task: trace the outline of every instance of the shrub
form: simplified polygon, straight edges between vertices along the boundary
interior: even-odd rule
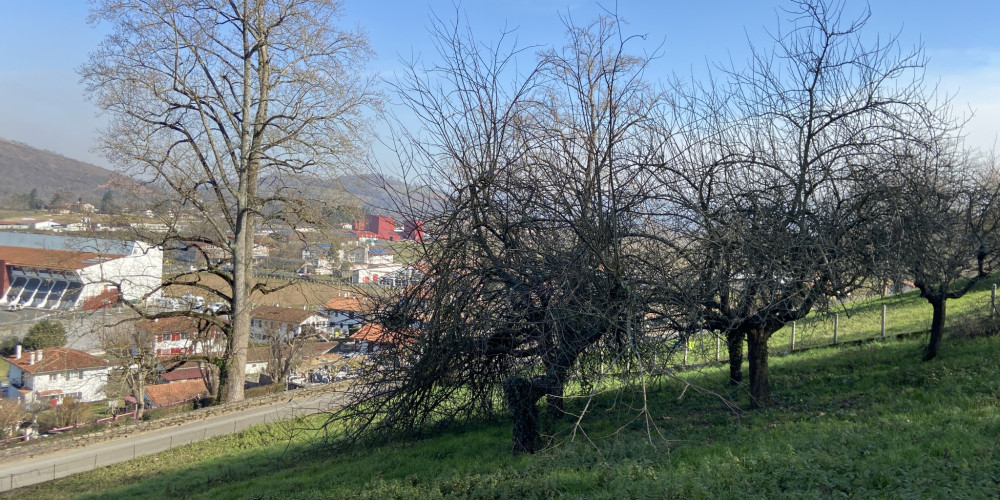
[[[58,322],[47,320],[41,320],[33,325],[23,339],[22,343],[24,350],[35,350],[51,347],[65,346],[67,340],[65,330],[62,324]]]
[[[1,340],[0,341],[0,355],[7,357],[13,355],[15,350],[15,346],[21,342],[20,338],[16,336],[8,336]]]
[[[44,415],[42,423],[47,424],[42,427],[55,428],[60,428],[65,427],[79,423],[86,423],[93,420],[93,410],[91,405],[86,403],[80,402],[71,397],[67,397],[62,400],[61,404],[56,405]]]
[[[143,420],[148,421],[160,419],[177,414],[193,410],[195,407],[195,401],[189,401],[180,404],[169,406],[156,408],[151,410],[146,410],[143,414]]]
[[[244,396],[246,399],[274,394],[285,391],[285,383],[273,383],[275,384],[263,385],[244,390]]]
[[[995,314],[991,315],[987,313],[981,313],[979,314],[971,314],[962,318],[960,322],[953,324],[948,327],[948,331],[951,338],[964,339],[997,335],[1000,331],[1000,315]]]

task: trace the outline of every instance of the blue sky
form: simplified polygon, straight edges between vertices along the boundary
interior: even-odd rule
[[[90,150],[101,122],[96,109],[85,99],[76,70],[105,34],[107,27],[86,24],[87,3],[74,0],[0,0],[0,127],[0,136],[107,167],[112,166]],[[646,41],[635,48],[650,50],[660,47],[662,55],[655,63],[653,76],[698,73],[709,62],[732,59],[738,63],[745,59],[748,40],[761,45],[768,43],[766,29],[774,29],[784,2],[769,0],[718,0],[713,2],[621,0],[599,4],[587,1],[509,0],[486,2],[465,1],[459,8],[481,40],[495,40],[502,28],[513,28],[521,45],[560,45],[564,29],[560,17],[571,16],[578,24],[591,20],[605,7],[615,10],[629,22],[628,33],[648,35]],[[905,47],[922,43],[929,58],[928,79],[956,97],[957,111],[976,114],[966,128],[970,143],[987,149],[1000,139],[1000,36],[995,24],[1000,17],[1000,0],[905,1],[872,0],[868,33],[898,33]],[[368,69],[389,78],[400,68],[399,57],[433,58],[427,27],[431,10],[450,20],[455,14],[453,1],[345,0],[343,25],[365,29],[377,56]],[[863,9],[865,2],[848,0],[848,9]]]

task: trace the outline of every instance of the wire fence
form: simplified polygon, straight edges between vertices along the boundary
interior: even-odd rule
[[[881,302],[867,301],[844,306],[837,311],[814,315],[802,321],[794,321],[774,334],[770,339],[768,345],[771,356],[848,343],[914,335],[928,332],[931,324],[930,305],[923,299],[911,295],[900,299],[891,298]],[[674,351],[671,361],[675,366],[692,367],[708,364],[727,362],[729,358],[725,335],[720,332],[707,332],[676,340],[681,343]],[[949,301],[948,318],[959,318],[970,314],[997,317],[997,285],[993,285],[988,297],[963,301]],[[928,314],[914,315],[913,303],[924,305]],[[744,341],[743,346],[745,360],[746,346]]]

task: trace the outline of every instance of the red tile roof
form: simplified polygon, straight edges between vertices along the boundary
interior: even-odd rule
[[[182,316],[174,316],[151,320],[136,322],[136,327],[140,329],[153,334],[176,333],[194,333],[204,331],[221,331],[218,327],[206,320],[202,320],[197,318]]]
[[[102,359],[85,352],[64,347],[49,347],[41,350],[42,358],[31,365],[31,354],[36,351],[22,351],[20,359],[16,359],[12,356],[4,358],[6,361],[27,373],[43,373],[106,367],[111,364],[108,360]]]
[[[192,380],[196,379],[203,380],[204,376],[202,369],[196,367],[194,368],[181,368],[168,372],[161,373],[160,377],[169,382],[173,382],[185,380]]]
[[[409,344],[413,342],[412,338],[393,332],[388,332],[380,325],[373,323],[366,323],[355,333],[350,336],[353,339],[370,342],[381,343],[400,343]]]
[[[8,246],[0,246],[0,260],[6,261],[8,265],[12,265],[59,270],[78,270],[98,264],[102,261],[122,257],[117,254],[100,254],[94,253],[62,250],[42,249]]]
[[[151,385],[146,387],[146,394],[153,403],[157,406],[167,406],[191,400],[208,394],[207,388],[203,380],[199,379],[187,380],[163,384]]]
[[[334,297],[327,302],[324,307],[329,310],[342,311],[350,311],[359,312],[363,311],[363,307],[365,302],[365,298],[351,297]]]

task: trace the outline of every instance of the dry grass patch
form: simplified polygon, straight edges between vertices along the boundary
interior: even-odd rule
[[[270,278],[260,278],[270,288],[282,287],[278,290],[267,294],[256,292],[251,296],[254,303],[296,308],[304,307],[313,308],[324,305],[328,301],[339,294],[356,292],[348,286],[308,281],[292,281]],[[204,296],[207,302],[213,302],[221,299],[213,295],[196,286],[184,285],[171,285],[165,289],[165,295],[179,297],[188,294]],[[191,281],[215,290],[223,290],[226,286],[224,281],[217,276],[206,273],[202,273],[191,277]]]

